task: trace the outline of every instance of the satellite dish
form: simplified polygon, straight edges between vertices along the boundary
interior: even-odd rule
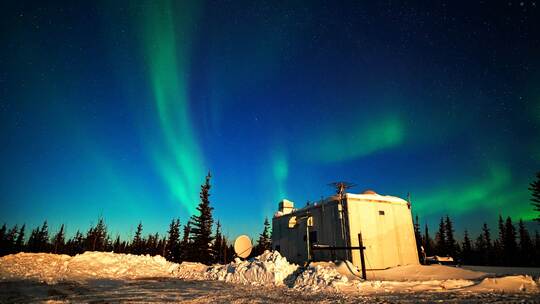
[[[250,239],[247,235],[242,235],[238,237],[237,237],[234,243],[234,249],[237,256],[242,258],[246,258],[250,255],[252,248],[252,243]]]

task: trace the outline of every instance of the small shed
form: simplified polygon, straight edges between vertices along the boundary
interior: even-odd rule
[[[410,207],[410,203],[400,198],[392,196],[380,195],[372,191],[367,191],[361,194],[346,193],[329,197],[318,202],[309,204],[300,209],[295,209],[292,201],[284,200],[279,203],[279,209],[274,216],[272,222],[272,246],[290,261],[300,263],[310,260],[315,261],[349,260],[356,266],[360,267],[360,251],[348,249],[342,250],[311,250],[315,244],[319,249],[325,246],[334,247],[359,247],[359,234],[361,234],[364,248],[366,269],[384,269],[400,265],[419,264],[419,261]]]

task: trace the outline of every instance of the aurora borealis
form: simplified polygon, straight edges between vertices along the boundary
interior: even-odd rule
[[[141,220],[146,231],[164,232],[173,216],[185,222],[198,203],[198,194],[208,170],[213,173],[211,201],[225,231],[231,238],[240,233],[257,234],[266,215],[271,218],[279,200],[286,197],[300,206],[333,193],[328,183],[342,179],[359,185],[353,191],[373,189],[379,193],[406,197],[410,192],[414,213],[432,226],[446,213],[456,220],[457,229],[478,230],[483,220],[493,225],[499,213],[530,221],[533,216],[527,188],[540,165],[540,4],[533,1],[494,3],[467,3],[464,7],[453,1],[411,5],[380,1],[333,6],[331,2],[308,1],[292,3],[188,1],[108,2],[91,3],[0,3],[2,54],[0,58],[0,162],[0,221],[10,224],[23,223],[33,227],[47,218],[53,230],[65,222],[69,233],[86,228],[102,215],[113,232],[130,235]]]

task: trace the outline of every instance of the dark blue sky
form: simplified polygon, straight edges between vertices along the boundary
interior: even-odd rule
[[[0,221],[35,226],[47,218],[53,229],[66,222],[69,233],[86,229],[102,215],[114,234],[130,235],[140,220],[147,232],[165,231],[172,217],[180,217],[184,224],[198,203],[198,191],[208,170],[213,172],[212,205],[230,238],[240,233],[258,234],[265,216],[271,217],[280,199],[289,198],[299,206],[332,193],[327,183],[342,179],[358,184],[353,193],[372,188],[379,193],[405,197],[410,191],[414,212],[433,227],[442,214],[456,219],[458,229],[478,230],[483,220],[493,224],[499,214],[530,220],[533,216],[527,186],[540,166],[540,17],[537,1],[399,3],[393,1],[357,2],[338,6],[331,2],[194,2],[181,4],[162,1],[139,2],[51,3],[0,3],[1,40],[0,73],[0,209]]]

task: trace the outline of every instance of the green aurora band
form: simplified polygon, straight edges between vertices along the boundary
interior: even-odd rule
[[[440,215],[446,212],[453,215],[462,215],[480,211],[481,210],[488,211],[494,215],[501,214],[505,216],[510,216],[514,219],[532,220],[535,216],[534,212],[528,203],[530,195],[526,188],[522,189],[518,186],[522,183],[515,183],[512,178],[510,170],[502,165],[493,165],[488,168],[488,173],[486,177],[460,184],[452,184],[448,186],[436,187],[424,193],[418,193],[412,201],[415,212],[423,216]],[[516,204],[509,205],[508,202],[515,202]]]
[[[200,150],[195,138],[190,118],[188,94],[189,54],[190,40],[194,22],[195,8],[185,5],[180,9],[173,10],[169,1],[154,1],[145,9],[144,32],[144,42],[147,55],[150,77],[159,123],[166,148],[159,150],[153,149],[152,154],[159,172],[173,195],[187,210],[192,215],[198,202],[197,193],[205,172]],[[180,12],[181,16],[173,16],[173,12]]]
[[[286,183],[288,175],[288,163],[287,158],[283,150],[278,150],[274,152],[272,164],[272,170],[274,179],[276,183],[277,189],[277,195],[278,201],[287,197],[286,187]]]
[[[374,119],[359,121],[355,121],[351,120],[351,129],[346,129],[349,127],[347,124],[337,123],[324,129],[324,131],[315,136],[315,140],[308,140],[307,148],[304,152],[309,158],[315,161],[330,162],[335,162],[351,160],[369,155],[379,151],[396,147],[404,142],[406,135],[405,126],[397,116],[388,115],[378,119]]]

